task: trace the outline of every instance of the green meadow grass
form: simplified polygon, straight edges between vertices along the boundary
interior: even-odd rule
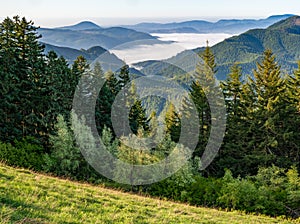
[[[272,218],[264,216],[249,215],[238,212],[228,212],[212,209],[189,206],[189,205],[154,199],[117,191],[97,186],[60,179],[39,174],[26,170],[13,168],[0,164],[0,222],[3,223],[153,223],[157,224],[166,223],[231,223],[300,223],[299,220],[286,220],[282,218]]]

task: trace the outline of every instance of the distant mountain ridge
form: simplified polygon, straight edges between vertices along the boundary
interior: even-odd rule
[[[269,17],[265,19],[253,20],[255,19],[223,19],[216,22],[210,22],[202,20],[196,20],[173,23],[142,23],[134,25],[125,25],[121,27],[123,27],[132,29],[143,32],[152,33],[213,33],[228,33],[232,34],[241,33],[254,28],[265,28],[279,21],[293,16],[292,14],[286,14],[284,15],[274,15]]]
[[[60,29],[75,30],[84,30],[99,29],[103,29],[100,26],[92,22],[88,21],[83,21],[79,23],[74,25],[69,26],[59,27],[56,29]]]
[[[242,68],[244,75],[248,74],[252,74],[252,70],[256,68],[256,63],[262,59],[263,52],[268,48],[272,50],[276,56],[278,62],[282,67],[283,74],[287,73],[291,74],[293,70],[297,65],[297,61],[300,60],[300,16],[294,16],[285,20],[277,22],[266,29],[256,29],[250,30],[240,35],[229,38],[211,47],[212,52],[214,53],[217,65],[217,79],[224,80],[229,72],[230,67],[237,61]],[[191,71],[194,69],[192,61],[193,61],[193,52],[200,53],[205,49],[203,48],[198,48],[191,51],[184,51],[169,59],[161,61],[148,61],[135,64],[135,66],[143,68],[140,70],[147,75],[153,75],[155,74],[169,76],[174,71],[181,75],[184,72],[169,65],[170,63],[180,65],[180,67],[184,67],[187,72]]]
[[[149,34],[122,27],[118,27],[102,28],[94,23],[85,21],[78,24],[72,26],[68,26],[57,28],[41,28],[37,31],[42,35],[41,41],[56,46],[74,48],[79,50],[82,49],[86,49],[90,48],[94,46],[100,46],[106,49],[110,49],[117,46],[121,45],[125,43],[137,41],[142,40],[152,40],[157,42],[155,43],[162,43],[157,38],[152,36]]]

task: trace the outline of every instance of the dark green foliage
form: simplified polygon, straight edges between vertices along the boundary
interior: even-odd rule
[[[214,162],[218,168],[214,175],[222,176],[224,168],[231,168],[235,174],[246,175],[247,170],[245,169],[245,165],[242,161],[246,153],[247,148],[247,143],[245,139],[247,136],[247,126],[248,124],[245,118],[245,111],[248,109],[243,100],[245,95],[244,90],[244,83],[242,80],[241,69],[237,63],[231,68],[231,72],[228,76],[227,81],[220,83],[224,94],[227,112],[227,124],[226,133],[224,139],[223,145],[220,150],[218,156]]]
[[[73,96],[76,86],[80,77],[80,69],[85,66],[79,63],[75,62],[71,73],[65,60],[57,57],[56,53],[50,51],[47,56],[43,55],[43,47],[38,41],[40,37],[37,33],[37,27],[33,27],[33,22],[16,16],[13,19],[7,18],[0,24],[1,29],[0,36],[1,55],[0,59],[1,69],[0,67],[1,82],[0,89],[1,95],[0,116],[1,114],[0,127],[0,137],[2,141],[13,142],[14,139],[21,139],[26,136],[32,136],[38,139],[45,147],[48,151],[48,135],[52,133],[57,115],[61,114],[67,118],[71,108]]]
[[[299,179],[297,171],[293,168],[286,172],[282,169],[274,166],[267,168],[261,168],[256,176],[246,179],[236,178],[238,179],[233,178],[231,172],[228,170],[223,178],[223,184],[218,201],[220,206],[253,212],[257,212],[274,216],[290,214],[295,217],[299,216],[298,212],[299,208],[299,196],[294,202],[298,203],[298,205],[293,204],[288,197],[291,193],[290,188],[292,184],[298,192],[299,194],[299,184],[293,185],[293,184],[298,183]],[[294,206],[289,207],[292,203]]]
[[[170,177],[165,179],[164,180],[157,183],[152,184],[147,190],[152,195],[166,198],[170,198],[174,200],[181,201],[186,201],[190,193],[189,190],[189,186],[193,184],[195,182],[193,172],[194,174],[194,169],[191,164],[192,163],[187,163],[187,164],[180,169],[180,170]]]
[[[234,178],[230,170],[226,170],[223,178],[205,178],[201,176],[192,176],[189,183],[180,180],[181,185],[176,185],[176,175],[163,181],[152,185],[148,190],[151,195],[170,198],[182,201],[186,201],[194,205],[203,206],[221,207],[231,210],[233,209],[245,211],[251,213],[259,213],[274,216],[287,215],[295,218],[299,217],[300,187],[300,178],[295,167],[290,168],[287,172],[280,168],[272,165],[270,168],[260,168],[257,175],[245,178]]]
[[[215,71],[216,66],[214,56],[211,51],[209,46],[207,46],[205,52],[199,56],[203,59],[203,63],[198,63],[196,68],[195,75],[195,81],[193,81],[190,87],[190,99],[186,99],[184,105],[183,111],[183,115],[189,120],[190,119],[191,101],[193,102],[198,113],[199,125],[199,141],[194,153],[194,157],[196,156],[200,157],[204,151],[210,134],[211,122],[211,113],[208,100],[207,98],[207,94],[213,94],[215,86],[215,77],[214,77],[216,70]]]
[[[28,168],[39,171],[42,170],[43,162],[44,164],[43,157],[44,150],[38,143],[37,144],[33,138],[25,138],[19,141],[15,140],[13,145],[9,143],[1,143],[0,141],[0,161],[2,161],[9,165],[14,166],[25,168]]]
[[[142,101],[138,99],[136,99],[133,105],[130,110],[129,117],[129,124],[133,133],[136,134],[137,134],[139,129],[143,129],[146,132],[150,131],[149,130],[149,120],[146,115],[146,110],[143,108]]]
[[[221,179],[210,178],[206,178],[201,176],[196,176],[194,181],[191,185],[187,187],[186,192],[187,190],[187,195],[185,200],[191,204],[196,205],[215,207],[219,206],[218,205],[218,201],[217,201],[220,195],[220,191],[222,184],[222,183]]]
[[[60,57],[59,59],[55,52],[51,51],[46,57],[46,71],[43,77],[44,80],[43,85],[42,94],[44,97],[43,102],[49,102],[44,104],[45,112],[45,119],[47,123],[47,133],[54,134],[54,127],[57,116],[60,114],[69,119],[69,112],[71,112],[73,95],[78,81],[72,75],[71,71],[68,67],[68,65],[64,58]]]
[[[119,73],[119,85],[121,89],[125,87],[130,81],[129,70],[129,66],[126,64],[122,66]]]
[[[115,79],[113,76],[108,77],[108,84],[110,87],[112,92],[114,93],[118,90],[121,91],[121,96],[116,106],[115,113],[116,119],[120,120],[120,124],[117,125],[121,130],[122,135],[127,135],[124,133],[127,120],[129,120],[129,125],[133,134],[137,134],[139,129],[143,129],[145,132],[149,131],[149,120],[147,117],[145,108],[143,108],[142,102],[138,95],[136,91],[136,87],[134,81],[130,82],[130,75],[129,66],[125,64],[120,70],[119,75],[118,73],[119,79],[116,86]],[[126,117],[125,110],[126,109],[130,110],[129,111],[128,117]]]
[[[33,22],[16,16],[13,19],[7,18],[0,24],[0,65],[1,84],[0,88],[2,99],[0,107],[1,123],[0,135],[2,141],[13,141],[13,139],[21,139],[26,136],[30,135],[43,138],[45,134],[45,125],[42,121],[42,117],[44,113],[43,108],[38,102],[41,100],[41,91],[42,83],[41,77],[44,71],[43,48],[38,42],[39,37],[36,32],[37,28],[33,26]]]
[[[177,142],[179,141],[179,139],[181,132],[180,127],[181,129],[180,117],[178,113],[177,111],[176,113],[175,106],[171,103],[170,103],[167,109],[165,116],[165,121],[166,131],[171,137],[172,141]]]
[[[286,102],[287,87],[286,80],[281,77],[280,69],[271,50],[267,50],[264,54],[264,58],[262,62],[257,65],[257,70],[254,71],[254,79],[251,79],[249,83],[251,92],[250,94],[254,96],[253,107],[248,108],[247,115],[249,120],[252,116],[250,129],[252,133],[252,139],[249,139],[249,145],[251,145],[256,153],[263,155],[274,155],[278,157],[290,158],[290,162],[292,161],[296,162],[300,159],[295,157],[299,147],[289,143],[293,143],[292,130],[287,125],[294,120],[294,117],[290,110],[291,107]],[[275,163],[286,167],[290,165],[289,162],[283,159]]]
[[[273,164],[287,168],[294,164],[299,164],[299,158],[298,154],[299,150],[299,115],[296,108],[297,101],[291,92],[294,86],[291,78],[282,77],[280,68],[277,63],[274,56],[269,49],[264,54],[264,58],[261,63],[257,63],[257,68],[254,72],[254,77],[243,83],[241,80],[241,73],[237,66],[233,67],[226,82],[221,83],[226,100],[227,108],[227,129],[224,141],[218,157],[215,162],[219,170],[217,175],[220,176],[224,168],[231,168],[235,176],[240,175],[244,176],[253,175],[257,172],[259,166],[267,167]]]
[[[107,81],[107,85],[111,91],[114,96],[116,96],[120,89],[120,87],[117,79],[115,75],[112,71],[108,71],[105,75]]]
[[[76,60],[74,62],[72,66],[72,74],[75,78],[78,77],[79,77],[85,72],[89,69],[89,64],[88,64],[86,59],[82,56],[78,56]],[[73,81],[76,82],[76,79]]]
[[[110,72],[104,74],[100,64],[96,63],[92,72],[86,59],[80,55],[70,69],[65,59],[50,51],[47,55],[43,55],[43,46],[38,43],[39,37],[32,23],[18,17],[12,19],[6,18],[0,25],[0,140],[5,143],[0,143],[0,160],[11,165],[51,172],[57,175],[93,182],[97,180],[106,181],[88,165],[75,143],[74,132],[69,126],[73,98],[79,79],[83,78],[87,81],[82,88],[86,101],[83,105],[97,99],[95,112],[97,128],[105,145],[112,154],[122,160],[133,164],[146,165],[158,162],[164,159],[174,150],[181,150],[182,145],[175,145],[181,135],[181,119],[191,116],[191,100],[195,104],[199,119],[199,141],[193,156],[185,166],[174,175],[160,182],[138,189],[153,195],[187,202],[198,205],[236,209],[276,216],[281,215],[299,217],[300,183],[298,174],[300,149],[300,96],[299,92],[300,82],[300,63],[292,76],[282,76],[283,72],[271,50],[266,50],[262,56],[252,55],[255,59],[262,58],[247,81],[242,79],[242,66],[235,64],[225,81],[221,83],[227,108],[227,129],[223,144],[216,159],[204,173],[208,178],[203,177],[197,172],[199,159],[206,147],[213,121],[219,118],[212,115],[207,97],[208,94],[214,95],[218,86],[214,78],[217,71],[214,49],[207,46],[201,54],[204,63],[199,63],[194,74],[197,79],[190,85],[190,99],[186,99],[182,110],[176,111],[174,105],[150,94],[163,86],[159,81],[149,79],[141,91],[151,97],[140,99],[133,81],[131,84],[129,65],[124,65],[118,74]],[[119,92],[123,97],[116,106],[116,110],[128,109],[129,114],[117,114],[116,120],[122,133],[126,121],[134,135],[123,136],[119,142],[112,132],[111,112],[113,103]],[[263,38],[260,33],[254,34],[250,32],[239,37],[248,43],[247,48],[263,50],[263,46],[254,40]],[[154,148],[139,140],[151,136],[156,141],[161,135],[164,120],[167,134]],[[288,26],[291,32],[296,33],[298,28],[285,23],[281,23],[269,29],[276,33],[285,32]],[[163,90],[174,99],[179,99],[176,86],[171,85]],[[96,96],[95,84],[99,80],[106,81],[98,96]],[[177,79],[187,87],[191,80],[183,76]],[[234,47],[239,38],[235,37],[226,41],[228,45]],[[268,40],[281,50],[277,38]],[[84,118],[89,122],[93,121],[93,116]],[[97,54],[98,49],[90,49],[91,53]],[[119,173],[114,173],[116,177],[125,178]],[[151,121],[147,116],[153,111],[151,115]],[[77,124],[77,128],[86,128]],[[82,135],[83,140],[88,136]],[[231,169],[224,172],[225,168]]]
[[[116,91],[118,87],[117,85],[117,81],[113,73],[111,72],[110,72],[105,76],[99,63],[96,63],[94,67],[93,75],[99,79],[107,80],[102,87],[97,98],[97,101],[95,111],[95,117],[98,133],[102,133],[103,129],[106,125],[109,129],[112,129],[111,116],[111,108],[115,98]]]

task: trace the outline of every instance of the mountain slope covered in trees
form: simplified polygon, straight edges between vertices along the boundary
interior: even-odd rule
[[[200,55],[204,63],[197,63],[190,80],[180,80],[181,87],[173,88],[179,84],[168,79],[159,85],[159,80],[148,76],[141,91],[157,98],[154,102],[139,94],[137,88],[139,79],[133,79],[128,65],[124,64],[119,71],[103,71],[99,62],[91,66],[83,56],[78,56],[71,67],[63,57],[58,57],[54,50],[45,54],[43,45],[39,42],[38,28],[30,21],[17,16],[3,20],[0,24],[0,160],[10,165],[51,173],[60,176],[92,183],[101,183],[127,190],[189,203],[194,205],[233,209],[275,216],[285,215],[294,218],[299,218],[300,190],[299,168],[300,160],[300,61],[296,70],[287,75],[283,73],[274,54],[269,50],[264,51],[252,74],[242,79],[241,68],[236,64],[232,67],[225,81],[220,82],[214,79],[217,69],[216,58],[210,47],[206,47]],[[297,35],[299,17],[275,25],[270,29],[288,31]],[[22,205],[24,194],[17,201],[13,195],[1,201],[7,210],[13,205],[20,209]],[[143,99],[151,110],[162,105],[164,118],[159,120],[156,111],[146,112]],[[97,149],[96,141],[101,140],[106,149],[112,156],[108,157]],[[143,172],[136,172],[135,165],[148,167],[152,168]],[[158,98],[165,98],[156,89],[169,95],[162,104]],[[182,84],[189,93],[180,94]],[[158,168],[151,167],[158,163],[162,165]],[[4,182],[11,178],[4,176]],[[39,200],[45,194],[38,194]],[[36,211],[29,206],[30,212]],[[79,204],[85,206],[85,200]],[[177,109],[175,104],[182,104]],[[27,214],[28,210],[20,211]],[[171,98],[174,91],[176,96]],[[112,161],[112,157],[119,160]]]
[[[294,16],[279,22],[265,29],[258,29],[250,30],[240,35],[229,38],[211,47],[216,59],[217,69],[218,70],[216,74],[219,79],[224,80],[230,71],[230,67],[235,63],[239,63],[242,69],[242,74],[251,74],[256,65],[256,63],[262,59],[262,53],[267,49],[271,49],[275,53],[284,73],[290,73],[297,65],[297,61],[300,60],[300,16]],[[153,61],[137,63],[136,65],[143,68],[142,71],[146,74],[157,74],[171,76],[172,72],[179,73],[183,72],[167,64],[171,62],[180,65],[186,69],[186,71],[192,71],[193,67],[190,66],[193,53],[189,51],[184,51],[176,56],[163,62]],[[192,51],[198,53],[203,52],[204,48],[199,48]]]

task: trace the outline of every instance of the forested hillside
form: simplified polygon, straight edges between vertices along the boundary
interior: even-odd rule
[[[300,53],[300,27],[299,23],[300,17],[294,16],[279,22],[265,29],[256,29],[250,30],[240,35],[229,38],[211,47],[212,52],[214,53],[217,65],[217,78],[221,80],[225,80],[227,75],[230,71],[230,67],[237,62],[241,66],[243,75],[251,75],[256,66],[256,63],[262,60],[263,56],[262,55],[266,49],[271,49],[276,55],[278,63],[281,65],[282,72],[286,74],[291,73],[297,66],[297,62],[300,58],[299,51]],[[170,62],[180,65],[185,68],[185,71],[189,72],[193,70],[193,55],[189,51],[185,51],[172,58],[161,62],[138,63],[137,66],[142,67],[142,71],[146,74],[150,75],[157,74],[166,76],[175,71],[179,74],[183,74],[183,72],[169,65]],[[205,48],[194,49],[193,51],[197,53],[203,52]]]
[[[84,56],[79,56],[71,66],[53,51],[44,54],[44,47],[39,41],[41,37],[33,22],[17,16],[4,19],[0,24],[0,160],[8,165],[26,168],[58,176],[91,183],[99,183],[129,191],[184,202],[194,205],[226,209],[233,209],[254,213],[295,218],[299,217],[300,191],[300,65],[287,75],[280,66],[283,61],[279,62],[270,48],[260,53],[260,59],[252,73],[243,79],[240,64],[234,64],[222,83],[215,79],[220,59],[214,54],[214,48],[206,47],[199,55],[204,63],[198,63],[192,75],[179,79],[174,78],[174,74],[169,74],[167,82],[174,82],[188,91],[188,96],[180,98],[178,91],[174,101],[168,98],[162,103],[158,100],[139,96],[137,88],[138,79],[134,79],[130,72],[129,66],[125,64],[116,72],[109,71],[103,72],[101,63],[89,64]],[[173,176],[165,164],[164,174],[166,178],[158,182],[150,182],[148,176],[162,174],[153,169],[137,180],[132,170],[123,168],[122,164],[145,166],[166,161],[171,157],[186,161]],[[77,139],[83,140],[91,152],[97,152],[95,141],[102,141],[109,153],[118,161],[107,168],[112,178],[106,176],[89,163]],[[216,156],[206,169],[200,169],[207,158],[202,158],[210,139],[214,140],[217,136],[211,136],[212,131],[223,110],[228,123],[220,128],[220,135],[224,139]],[[299,17],[295,17],[269,28],[270,32],[289,32],[291,38],[298,38]],[[208,97],[215,94],[221,91],[225,103],[219,113],[213,113]],[[151,75],[144,90],[157,97],[153,91],[156,88],[166,92],[174,93],[173,85],[163,89]],[[75,108],[73,101],[80,94],[84,97]],[[94,123],[97,135],[91,135],[89,123]],[[198,131],[182,130],[183,126],[188,127],[196,127]],[[82,118],[81,111],[89,110],[88,116]],[[146,138],[152,138],[156,144],[147,144]],[[189,142],[197,139],[195,148],[191,148]],[[12,202],[0,199],[0,203],[6,206]],[[107,157],[96,160],[97,164],[103,164]],[[102,88],[98,91],[98,82],[104,82]],[[193,103],[196,112],[194,117],[191,108]],[[182,143],[181,137],[184,133],[186,141]],[[181,102],[181,107],[177,108],[177,100]],[[115,103],[120,95],[124,97]],[[292,51],[296,46],[289,45]],[[146,182],[150,184],[145,185],[137,184]],[[130,134],[125,130],[127,124]],[[92,159],[98,158],[93,154]],[[129,182],[125,180],[129,176]]]

